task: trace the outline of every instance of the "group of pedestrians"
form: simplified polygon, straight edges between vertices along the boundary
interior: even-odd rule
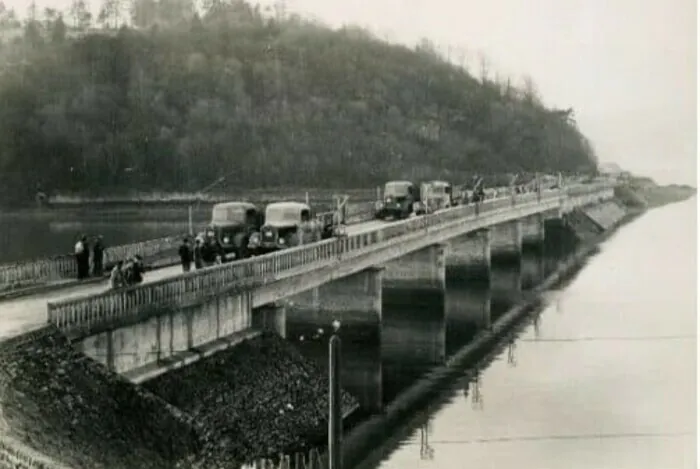
[[[92,275],[100,278],[103,274],[104,249],[105,249],[102,236],[95,236],[90,244],[86,235],[82,235],[74,246],[74,252],[77,265],[77,277],[79,281],[90,277],[91,270],[90,263],[92,258]]]
[[[110,278],[110,284],[113,289],[136,285],[142,282],[145,271],[143,260],[141,256],[137,254],[126,261],[118,261],[111,271]]]
[[[74,251],[77,267],[77,276],[78,280],[82,280],[92,277],[100,278],[104,276],[104,258],[105,246],[102,236],[95,236],[90,243],[86,235],[82,235],[76,243],[74,247]],[[142,282],[145,269],[142,257],[137,254],[124,261],[118,261],[112,269],[110,273],[110,281],[112,288],[120,288],[126,286],[134,285]]]
[[[193,262],[196,270],[211,266],[224,261],[225,255],[221,246],[218,242],[213,234],[208,233],[206,236],[198,235],[195,239],[193,247],[189,237],[184,238],[182,243],[179,248],[178,252],[181,262],[183,272],[189,272]]]

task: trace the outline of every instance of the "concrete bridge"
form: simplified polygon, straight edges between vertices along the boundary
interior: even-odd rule
[[[284,332],[284,307],[320,309],[328,314],[328,320],[350,321],[354,315],[381,320],[382,302],[397,298],[403,301],[441,301],[447,271],[452,281],[470,281],[486,278],[492,262],[511,262],[518,259],[523,250],[543,243],[546,219],[555,221],[574,208],[597,204],[614,196],[613,187],[607,183],[524,194],[487,201],[477,205],[462,205],[424,216],[393,222],[372,221],[351,226],[346,236],[189,273],[148,279],[149,283],[117,291],[100,291],[90,295],[66,291],[47,298],[26,298],[0,307],[4,335],[15,335],[51,323],[63,330],[89,356],[135,381],[140,382],[210,354],[253,333],[255,324]]]

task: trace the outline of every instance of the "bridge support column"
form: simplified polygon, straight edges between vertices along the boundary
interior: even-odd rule
[[[449,249],[446,255],[445,268],[446,284],[464,286],[468,283],[488,284],[490,276],[491,260],[491,251],[490,230],[485,229],[472,232],[464,236],[451,240]]]
[[[517,220],[496,225],[491,229],[491,264],[515,264],[519,263],[522,252],[522,226],[520,220]]]
[[[274,332],[283,338],[286,338],[286,309],[285,304],[280,302],[281,303],[271,303],[254,309],[252,319],[252,327],[261,330],[265,330]]]
[[[348,323],[376,324],[382,321],[382,269],[373,267],[349,276],[320,286],[293,296],[287,301],[287,312],[294,316],[295,320],[331,326],[333,321],[337,319],[342,325]]]
[[[538,252],[542,249],[545,237],[544,216],[541,214],[536,214],[521,220],[522,240],[522,250]]]
[[[433,365],[443,363],[445,356],[445,262],[447,246],[439,243],[386,264],[383,286],[383,306],[382,357],[384,361],[405,363],[409,366]]]

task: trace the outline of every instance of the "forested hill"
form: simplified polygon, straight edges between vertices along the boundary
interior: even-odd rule
[[[102,195],[130,191],[196,191],[226,173],[226,184],[249,187],[275,186],[366,187],[397,178],[449,177],[456,181],[472,175],[522,171],[579,172],[595,169],[595,153],[564,111],[543,108],[533,88],[523,90],[485,78],[477,78],[443,60],[427,45],[414,50],[383,42],[358,29],[331,30],[296,18],[275,19],[239,1],[213,1],[205,13],[175,15],[169,6],[166,15],[159,14],[155,0],[137,0],[132,26],[110,29],[110,11],[102,12],[103,31],[91,25],[89,16],[72,11],[64,16],[52,11],[24,22],[14,40],[4,35],[0,87],[0,198],[31,199],[39,185],[47,193],[79,192]]]

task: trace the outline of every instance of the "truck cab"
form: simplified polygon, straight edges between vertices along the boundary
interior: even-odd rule
[[[268,204],[265,211],[265,222],[258,233],[250,238],[248,249],[258,254],[262,254],[318,241],[322,238],[322,227],[320,222],[316,219],[312,210],[308,204],[297,202],[279,202]]]
[[[420,203],[420,190],[415,184],[409,181],[390,181],[385,184],[382,199],[377,201],[375,205],[375,219],[385,219],[388,217],[399,219],[407,218],[412,213],[414,213],[414,205]]]

